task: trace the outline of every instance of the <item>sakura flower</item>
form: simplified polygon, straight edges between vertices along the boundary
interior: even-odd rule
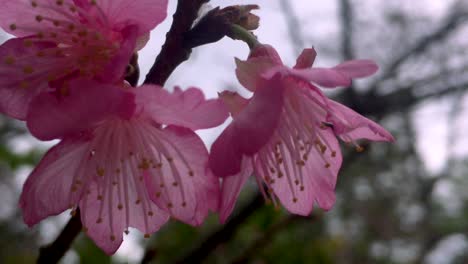
[[[224,92],[220,95],[230,109],[233,121],[212,145],[210,157],[210,166],[216,175],[223,178],[222,191],[221,220],[225,221],[232,209],[242,186],[248,178],[253,173],[263,194],[267,199],[267,191],[273,203],[281,202],[292,214],[309,215],[315,202],[325,210],[331,209],[335,201],[335,187],[338,173],[342,160],[342,156],[337,137],[360,148],[357,140],[363,138],[376,141],[393,141],[391,134],[374,122],[360,115],[348,108],[327,98],[314,84],[329,87],[345,86],[350,84],[353,78],[369,76],[378,69],[373,61],[363,60],[348,61],[329,69],[323,68],[311,68],[316,55],[314,49],[307,49],[302,53],[293,69],[284,66],[275,50],[271,46],[262,45],[255,47],[247,61],[237,61],[237,76],[242,85],[254,93],[251,99],[246,99],[233,92]],[[263,186],[267,189],[265,193]]]
[[[65,81],[79,77],[93,78],[111,83],[122,79],[126,67],[133,52],[143,46],[149,35],[149,31],[162,21],[166,16],[167,0],[139,0],[131,1],[117,0],[111,1],[105,0],[0,0],[0,27],[16,37],[5,42],[0,48],[0,111],[15,118],[24,119],[27,113],[29,104],[34,97],[42,91],[51,90],[60,90],[64,85]]]
[[[32,103],[35,111],[30,111],[28,125],[33,135],[44,140],[60,138],[60,142],[47,152],[45,156],[27,179],[20,200],[24,220],[30,227],[49,216],[58,214],[69,208],[80,209],[82,223],[87,234],[108,254],[114,253],[123,241],[123,233],[129,233],[129,227],[135,227],[148,236],[159,229],[171,216],[192,225],[200,225],[210,210],[217,210],[219,201],[219,181],[208,168],[208,152],[202,141],[192,130],[220,125],[227,117],[227,112],[220,100],[205,100],[200,90],[191,88],[183,92],[178,88],[172,95],[159,87],[149,85],[130,90],[113,85],[105,85],[89,80],[77,80],[70,82],[68,97],[58,98],[52,93],[43,93],[35,98]],[[163,104],[162,100],[169,100],[179,107],[172,112],[157,105]],[[209,112],[205,119],[199,116]]]

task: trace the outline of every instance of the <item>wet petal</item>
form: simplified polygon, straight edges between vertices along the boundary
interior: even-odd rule
[[[68,135],[72,135],[91,128],[97,123],[110,116],[126,116],[134,112],[133,94],[123,91],[117,86],[101,84],[90,80],[78,80],[70,83],[68,94],[62,98],[58,98],[54,93],[44,93],[36,97],[31,104],[27,119],[27,126],[33,135],[42,140],[49,140],[57,138],[62,138]]]
[[[221,202],[219,214],[220,214],[220,222],[225,223],[228,217],[229,217],[233,210],[238,197],[244,185],[248,178],[252,175],[253,169],[251,165],[252,163],[252,158],[244,157],[242,161],[241,169],[239,173],[222,179],[221,196]]]
[[[81,197],[82,191],[81,187],[84,181],[81,174],[83,162],[89,151],[89,139],[84,137],[80,138],[70,138],[62,141],[49,150],[25,182],[20,199],[20,206],[23,212],[23,216],[25,223],[31,226],[36,224],[48,216],[56,215],[75,205]]]
[[[201,90],[196,88],[192,88],[182,91],[178,88],[172,93],[153,85],[145,85],[135,90],[137,104],[142,106],[145,113],[146,113],[158,123],[181,126],[189,128],[194,130],[199,129],[215,127],[223,123],[228,118],[228,112],[223,102],[219,99],[212,99],[206,100]]]
[[[174,217],[191,225],[200,225],[210,210],[217,210],[219,202],[219,182],[209,171],[207,167],[208,156],[208,152],[202,140],[192,131],[188,129],[174,126],[170,126],[165,128],[162,132],[158,133],[159,147],[159,153],[155,154],[156,157],[160,156],[162,159],[145,174],[145,181],[152,200],[161,208],[169,213]]]
[[[313,64],[317,55],[317,54],[314,48],[309,48],[311,49],[304,49],[300,55],[297,59],[296,64],[294,67],[294,69],[304,69],[312,67]]]
[[[284,88],[280,76],[276,76],[269,80],[259,79],[259,88],[254,94],[249,103],[242,111],[238,113],[233,121],[223,132],[213,144],[211,149],[210,162],[210,166],[217,177],[223,177],[238,173],[240,169],[242,155],[254,155],[261,147],[267,143],[277,126],[283,104],[283,92]]]
[[[366,139],[374,141],[388,141],[393,142],[394,140],[393,136],[386,130],[378,124],[371,120],[357,113],[351,109],[341,104],[331,100],[328,101],[331,108],[331,113],[327,116],[327,121],[333,124],[333,128],[335,132],[340,138],[346,142],[351,142],[360,139]]]

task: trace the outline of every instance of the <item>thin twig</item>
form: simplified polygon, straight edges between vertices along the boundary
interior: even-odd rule
[[[80,218],[80,213],[78,209],[77,209],[75,214],[69,221],[65,227],[60,234],[53,243],[40,249],[39,256],[37,262],[39,264],[46,264],[57,263],[64,255],[69,249],[74,239],[78,236],[82,229],[82,224]]]

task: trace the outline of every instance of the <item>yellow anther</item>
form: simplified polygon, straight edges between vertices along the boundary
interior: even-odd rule
[[[101,177],[103,177],[105,173],[105,170],[102,168],[97,168],[96,170],[96,174]]]
[[[15,62],[15,58],[11,56],[9,56],[5,58],[4,62],[8,65],[13,65]]]
[[[31,47],[33,43],[32,42],[32,41],[28,39],[23,41],[23,45],[26,47]]]
[[[34,68],[33,70],[32,66],[26,66],[23,68],[23,72],[26,74],[30,74],[34,72]]]
[[[19,87],[23,89],[25,89],[29,87],[29,82],[24,80],[20,82]]]

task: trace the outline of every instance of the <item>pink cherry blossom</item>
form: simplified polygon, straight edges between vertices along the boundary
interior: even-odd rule
[[[327,87],[347,86],[353,78],[368,76],[376,72],[377,66],[372,61],[366,60],[347,61],[332,68],[311,68],[316,55],[314,49],[306,49],[298,59],[295,67],[291,69],[283,65],[277,53],[271,46],[262,45],[253,50],[247,61],[237,60],[237,76],[242,85],[254,93],[251,99],[246,99],[233,92],[225,92],[220,95],[231,110],[233,121],[223,132],[211,147],[210,166],[216,175],[223,178],[221,209],[221,220],[225,221],[231,211],[242,186],[249,176],[253,173],[264,196],[275,203],[280,202],[292,213],[303,215],[309,215],[315,202],[325,210],[331,209],[335,201],[335,188],[338,172],[342,162],[342,156],[337,137],[356,146],[360,150],[357,140],[363,138],[376,141],[394,141],[393,137],[384,128],[344,106],[327,98],[314,84]]]
[[[219,125],[228,117],[227,110],[220,100],[205,100],[200,90],[191,88],[183,92],[179,90],[172,94],[158,87],[150,85],[134,88],[105,85],[89,80],[76,80],[69,83],[69,97],[57,98],[54,93],[42,93],[33,100],[27,124],[32,134],[43,140],[61,138],[60,142],[49,151],[27,179],[20,200],[24,221],[31,226],[49,216],[58,214],[69,208],[80,209],[82,222],[87,234],[108,254],[114,253],[123,241],[123,233],[128,233],[128,227],[135,227],[148,236],[159,229],[171,216],[192,225],[200,225],[210,211],[217,211],[219,204],[219,181],[208,168],[208,152],[203,142],[192,130]],[[165,98],[188,112],[170,111],[147,103],[153,98]],[[205,118],[197,116],[206,112],[212,113]]]
[[[136,0],[132,1],[114,0],[1,0],[0,4],[0,26],[9,33],[17,37],[5,42],[0,48],[0,111],[15,118],[24,119],[27,113],[29,104],[34,97],[42,91],[51,90],[60,90],[66,85],[66,81],[79,77],[93,78],[109,82],[113,82],[121,80],[132,53],[143,46],[148,39],[149,31],[162,21],[166,16],[167,0]]]

